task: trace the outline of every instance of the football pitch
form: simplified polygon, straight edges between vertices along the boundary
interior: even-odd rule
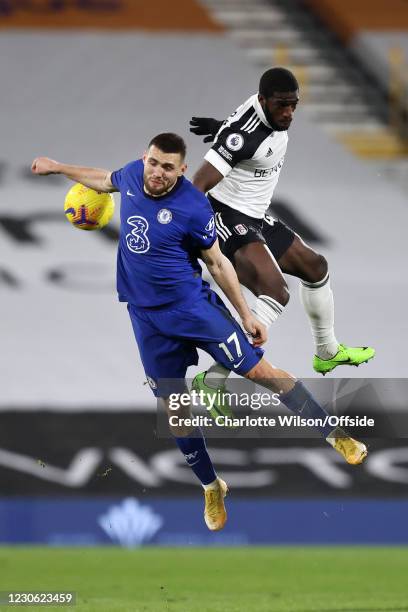
[[[0,548],[0,591],[77,591],[77,602],[75,606],[29,606],[29,610],[66,610],[94,612],[284,612],[346,611],[361,612],[408,611],[408,548],[353,547],[307,548],[292,547],[252,548],[155,548],[132,550],[113,548]],[[17,606],[3,605],[0,610],[15,610]]]

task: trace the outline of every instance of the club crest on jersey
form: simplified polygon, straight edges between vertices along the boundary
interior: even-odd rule
[[[157,220],[162,224],[167,224],[171,222],[172,218],[172,214],[170,210],[163,208],[158,212],[157,216]]]
[[[226,140],[226,145],[229,150],[233,151],[237,151],[239,150],[243,147],[244,143],[244,139],[242,135],[237,133],[234,133],[229,135]]]
[[[233,227],[236,233],[240,235],[244,235],[248,233],[248,228],[243,224],[239,224]]]

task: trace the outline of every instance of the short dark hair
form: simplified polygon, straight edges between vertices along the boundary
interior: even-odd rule
[[[276,92],[292,92],[299,89],[298,81],[292,72],[285,68],[279,67],[275,67],[266,71],[261,77],[259,85],[259,94],[263,95],[266,98],[270,98]]]
[[[154,146],[161,150],[162,152],[167,153],[179,153],[182,159],[184,159],[186,155],[186,146],[185,142],[182,137],[174,133],[161,133],[154,137],[150,142],[148,147]]]

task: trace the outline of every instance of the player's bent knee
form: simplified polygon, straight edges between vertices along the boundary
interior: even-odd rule
[[[326,259],[323,255],[313,252],[306,260],[302,261],[299,265],[301,272],[299,275],[300,278],[306,282],[311,283],[317,283],[324,279],[327,274],[328,270],[328,263]]]
[[[319,253],[313,253],[313,257],[309,260],[304,273],[304,278],[302,279],[309,283],[317,283],[322,280],[327,274],[329,267],[327,260],[324,256]]]
[[[326,259],[323,255],[319,254],[316,254],[316,258],[314,266],[314,270],[317,277],[318,277],[315,282],[319,282],[318,281],[323,279],[327,274],[328,270],[328,263]]]

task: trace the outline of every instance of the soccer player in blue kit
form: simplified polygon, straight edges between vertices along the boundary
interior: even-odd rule
[[[163,133],[152,139],[144,156],[116,171],[63,164],[45,157],[36,158],[32,165],[33,174],[61,174],[90,188],[104,192],[121,192],[121,221],[117,263],[117,284],[119,300],[127,303],[131,321],[148,382],[155,396],[163,399],[169,416],[176,414],[171,410],[169,395],[185,392],[185,377],[188,366],[198,364],[197,348],[203,349],[225,367],[279,394],[281,402],[294,412],[305,418],[325,419],[327,413],[314,399],[302,383],[286,372],[273,366],[264,359],[261,346],[266,340],[266,328],[254,317],[242,295],[234,267],[219,249],[212,209],[206,197],[183,176],[187,167],[185,161],[186,147],[182,138],[172,133]],[[170,429],[188,464],[203,485],[205,500],[204,518],[209,530],[218,530],[224,526],[227,517],[224,501],[228,486],[215,472],[200,428],[184,425],[185,419],[191,417],[190,406],[179,405],[177,426],[169,423]],[[339,428],[323,425],[317,427],[324,438],[351,464],[361,463],[367,454],[366,445],[350,437]],[[203,279],[198,257],[203,260],[212,276],[238,312],[244,329],[252,338],[252,344],[219,297]]]

